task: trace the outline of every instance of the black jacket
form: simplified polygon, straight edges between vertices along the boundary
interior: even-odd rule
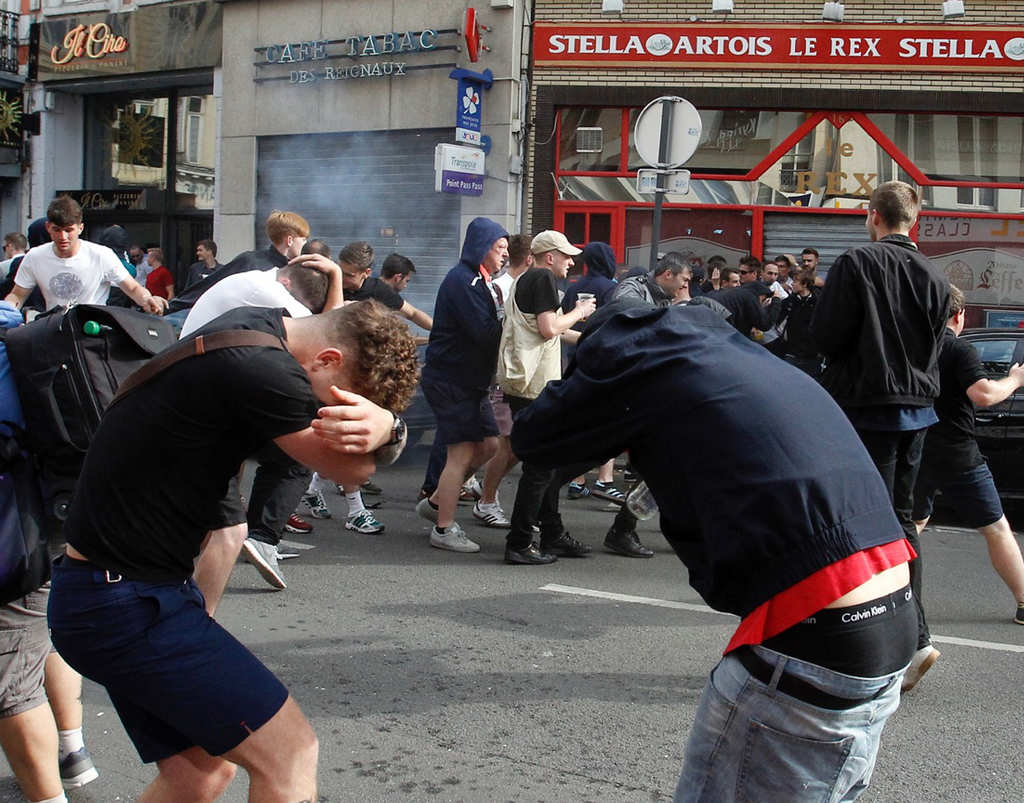
[[[839,257],[830,270],[812,317],[810,331],[827,363],[819,381],[842,407],[889,405],[931,407],[939,392],[938,349],[949,314],[949,283],[905,235],[889,235],[872,244],[851,249]]]
[[[776,324],[781,309],[779,300],[773,298],[769,306],[763,306],[758,295],[750,289],[742,286],[718,290],[706,294],[707,297],[720,303],[730,312],[729,322],[742,334],[749,337],[753,328],[766,332]]]
[[[713,608],[743,616],[817,571],[860,550],[904,538],[883,481],[848,420],[814,380],[738,334],[711,310],[691,306],[615,311],[614,304],[599,310],[578,345],[575,362],[565,379],[549,383],[538,399],[517,416],[511,435],[514,453],[522,460],[550,469],[564,464],[566,455],[594,466],[626,450],[659,504],[661,531],[689,570],[690,583]],[[750,410],[759,410],[756,426],[749,425]]]
[[[807,297],[801,297],[794,292],[782,301],[778,326],[783,327],[784,354],[800,359],[814,359],[818,354],[818,349],[810,334],[810,324],[817,299],[817,291],[812,291]]]

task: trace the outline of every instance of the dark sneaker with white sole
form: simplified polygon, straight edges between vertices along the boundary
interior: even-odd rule
[[[68,755],[59,762],[59,772],[63,788],[67,790],[79,788],[97,779],[99,774],[85,746]]]

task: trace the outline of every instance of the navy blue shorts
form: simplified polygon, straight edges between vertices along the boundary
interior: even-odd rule
[[[920,522],[932,514],[936,492],[941,492],[943,504],[954,510],[967,527],[978,529],[993,524],[1002,518],[1003,511],[993,477],[986,463],[971,469],[958,469],[938,466],[922,465],[915,485],[913,518]]]
[[[437,426],[434,442],[444,446],[466,442],[480,443],[487,437],[497,437],[498,429],[493,409],[486,390],[478,390],[445,383],[435,382],[427,378],[421,378],[421,385],[426,399],[435,417]]]
[[[199,745],[215,757],[236,747],[280,711],[289,694],[281,682],[244,647],[205,612],[203,596],[193,582],[155,584],[110,577],[96,565],[63,557],[54,563],[48,615],[53,644],[68,664],[82,675],[104,686],[143,762],[154,762]]]

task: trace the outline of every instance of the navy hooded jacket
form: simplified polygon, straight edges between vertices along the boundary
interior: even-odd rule
[[[449,271],[438,290],[424,368],[422,374],[425,379],[486,391],[490,384],[496,367],[497,353],[502,330],[494,299],[479,269],[484,258],[496,241],[510,236],[500,225],[486,218],[478,217],[469,224],[459,262]]]
[[[563,299],[562,310],[569,313],[575,306],[579,293],[593,293],[598,307],[610,301],[618,285],[614,280],[617,264],[614,252],[608,244],[601,242],[591,242],[584,247],[582,257],[585,268],[584,275],[570,284]]]
[[[823,568],[861,550],[904,538],[882,479],[845,414],[813,379],[745,338],[712,311],[699,307],[640,308],[614,313],[593,332],[589,326],[578,346],[574,365],[563,380],[549,383],[538,399],[516,417],[511,444],[519,459],[550,469],[564,464],[566,457],[594,466],[626,450],[659,504],[663,534],[689,570],[690,583],[713,608],[742,616]]]

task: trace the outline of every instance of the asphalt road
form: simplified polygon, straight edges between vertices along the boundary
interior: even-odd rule
[[[360,535],[344,530],[345,499],[328,495],[336,515],[306,536],[290,536],[303,555],[284,564],[289,589],[274,592],[248,564],[237,566],[217,617],[282,678],[313,724],[320,740],[320,801],[492,803],[629,803],[671,800],[691,719],[705,681],[736,621],[707,609],[686,583],[686,571],[650,522],[641,525],[641,536],[657,553],[648,561],[606,554],[599,546],[612,516],[597,499],[563,502],[569,531],[598,547],[593,555],[539,567],[505,566],[502,532],[472,525],[468,507],[460,510],[468,534],[483,546],[480,554],[455,554],[428,547],[427,525],[412,512],[427,453],[419,448],[375,479],[385,490],[386,505],[377,513],[388,529],[382,536]],[[1024,673],[1024,628],[1012,625],[1013,601],[988,564],[982,537],[946,525],[925,532],[925,601],[942,659],[903,703],[886,729],[872,786],[860,799],[867,803],[932,801],[1021,802],[1020,778],[1024,772],[1020,694]],[[155,771],[139,762],[103,690],[87,682],[84,691],[86,739],[102,777],[69,797],[73,803],[135,800]],[[0,800],[22,800],[7,766],[0,763]],[[241,772],[223,800],[245,801],[248,781]],[[514,495],[515,474],[501,491],[508,512]]]

